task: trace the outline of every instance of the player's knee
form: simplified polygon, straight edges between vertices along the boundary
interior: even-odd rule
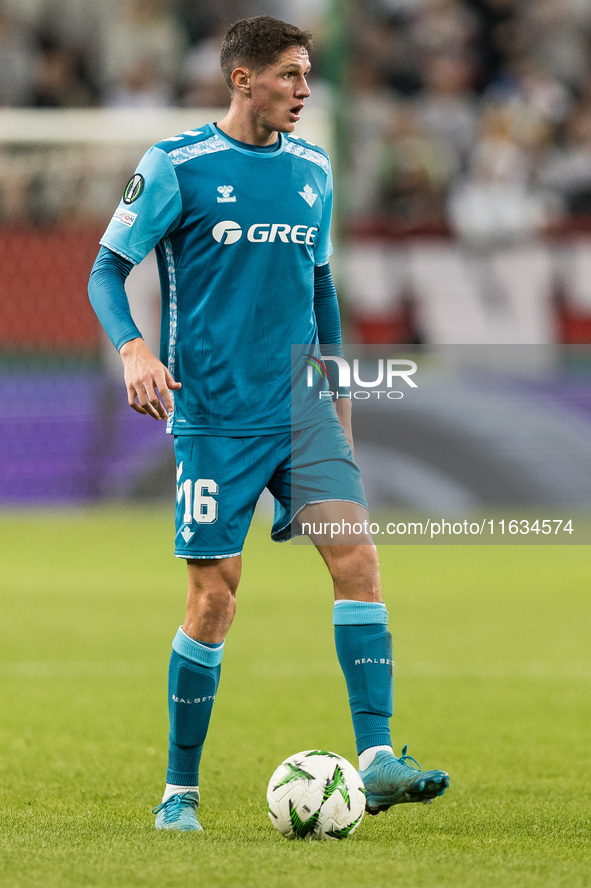
[[[189,587],[189,601],[194,600],[198,602],[201,610],[208,612],[224,612],[235,609],[236,596],[235,591],[228,585],[224,583],[220,583],[195,590]]]
[[[379,563],[376,546],[371,543],[347,546],[337,546],[333,547],[333,556],[331,560],[335,570],[340,573],[352,571],[362,574],[368,574],[379,573]]]
[[[335,593],[339,597],[349,597],[364,600],[377,600],[381,599],[379,561],[376,547],[372,544],[359,545],[342,547],[333,547],[336,551],[330,561],[329,568],[335,587]]]
[[[240,577],[241,567],[239,559],[226,559],[214,562],[210,561],[204,562],[188,561],[188,582],[187,616],[189,620],[193,619],[210,622],[218,620],[222,623],[229,625],[234,615],[236,607],[236,593]]]

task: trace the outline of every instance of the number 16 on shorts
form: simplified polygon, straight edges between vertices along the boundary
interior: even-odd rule
[[[177,505],[184,501],[183,522],[187,526],[194,521],[199,524],[212,524],[218,519],[218,503],[214,497],[219,491],[219,485],[212,479],[199,479],[195,480],[189,479],[182,480],[183,463],[181,462],[177,470]]]

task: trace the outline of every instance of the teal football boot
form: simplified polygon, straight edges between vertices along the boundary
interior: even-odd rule
[[[202,831],[203,829],[196,817],[199,801],[199,793],[195,791],[185,791],[187,792],[174,794],[152,811],[156,816],[155,828],[163,830],[196,831]]]
[[[373,816],[396,804],[414,802],[429,804],[437,797],[443,794],[449,785],[449,776],[446,771],[438,770],[424,771],[415,759],[406,754],[407,748],[405,745],[400,758],[396,758],[393,753],[385,750],[377,752],[373,761],[365,770],[359,772],[366,789],[366,811]]]

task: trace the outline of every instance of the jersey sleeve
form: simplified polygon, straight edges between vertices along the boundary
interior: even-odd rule
[[[133,321],[125,288],[125,281],[133,266],[129,261],[116,254],[104,246],[101,247],[90,275],[88,287],[90,301],[106,333],[117,350],[126,342],[137,337],[141,337],[141,333]]]
[[[152,147],[142,158],[134,175],[128,182],[121,201],[100,241],[101,244],[134,264],[139,264],[161,239],[178,225],[182,211],[182,201],[175,171],[167,153],[160,148]]]
[[[314,309],[317,325],[319,342],[322,348],[329,346],[335,355],[342,355],[342,346],[340,314],[337,294],[329,264],[326,263],[320,266],[316,266],[314,270]]]
[[[333,181],[331,168],[329,165],[326,186],[323,198],[323,207],[322,218],[319,231],[316,240],[314,254],[314,262],[315,266],[325,265],[333,252],[333,248],[330,236],[330,231],[332,215],[333,199]]]

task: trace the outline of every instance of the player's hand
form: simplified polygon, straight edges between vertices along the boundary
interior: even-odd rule
[[[173,409],[171,390],[181,389],[181,383],[174,380],[169,371],[150,350],[143,339],[137,338],[127,342],[121,347],[120,352],[124,367],[124,378],[127,390],[129,406],[138,413],[151,416],[157,420],[166,420]]]
[[[351,447],[353,453],[354,455],[354,447],[352,431],[352,403],[350,398],[339,398],[333,402],[337,416],[346,436],[347,440]]]

